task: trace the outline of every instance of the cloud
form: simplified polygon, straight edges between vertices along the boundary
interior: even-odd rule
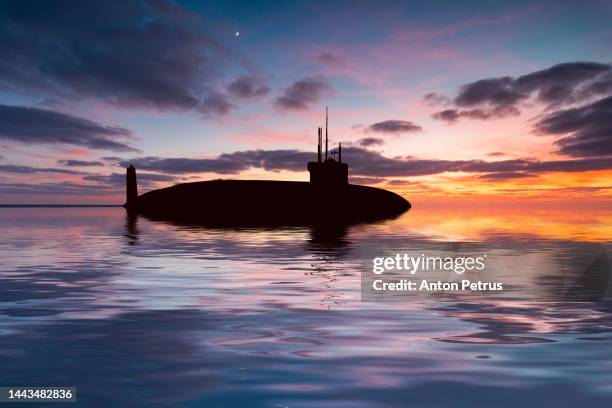
[[[92,181],[108,186],[125,187],[126,179],[126,175],[121,173],[116,173],[114,172],[109,175],[87,175],[83,177],[83,180]],[[140,187],[149,187],[158,182],[175,182],[179,179],[174,176],[170,175],[156,174],[152,173],[138,172],[137,177],[138,183]]]
[[[511,116],[518,116],[521,112],[513,106],[502,106],[491,109],[483,109],[477,108],[460,110],[462,109],[447,109],[433,114],[432,118],[437,120],[444,121],[450,124],[454,123],[461,118],[465,118],[481,120],[496,119]]]
[[[460,172],[480,174],[491,173],[528,173],[535,174],[551,172],[577,172],[597,170],[612,170],[612,158],[589,158],[574,160],[541,161],[521,159],[495,161],[473,160],[445,160],[384,157],[381,153],[358,147],[350,146],[343,149],[343,160],[349,164],[349,171],[351,176],[383,178],[433,175],[448,172]],[[215,158],[202,159],[180,158],[166,159],[157,157],[137,158],[121,162],[122,167],[132,164],[138,169],[174,174],[199,173],[237,174],[243,171],[253,168],[271,171],[306,171],[307,162],[315,159],[317,154],[296,150],[252,150],[221,154]]]
[[[257,78],[249,75],[246,75],[241,77],[230,83],[227,87],[227,91],[231,94],[237,97],[242,98],[251,98],[264,96],[269,93],[270,89]]]
[[[217,86],[228,69],[243,69],[241,59],[216,40],[210,24],[197,15],[168,0],[150,0],[119,2],[109,1],[57,1],[40,3],[35,7],[19,2],[0,2],[0,52],[3,57],[0,63],[0,86],[54,99],[69,101],[90,98],[121,107],[177,111],[199,109]],[[214,113],[224,111],[204,106],[207,111]]]
[[[0,183],[0,194],[35,195],[51,195],[55,196],[64,195],[106,195],[112,193],[119,193],[123,190],[118,187],[75,183],[71,182],[53,182],[51,183],[39,183],[35,184],[21,183]]]
[[[577,172],[603,170],[612,170],[612,158],[584,158],[576,160],[561,160],[541,161],[518,159],[500,161],[488,162],[477,160],[470,161],[462,166],[462,171],[475,172],[511,172],[518,171],[534,173],[561,172]]]
[[[395,186],[401,186],[418,184],[407,180],[397,179],[391,179],[393,180],[389,180],[385,183],[388,185]]]
[[[559,64],[515,78],[511,77],[488,78],[470,83],[463,86],[454,101],[457,106],[472,106],[486,104],[493,106],[512,106],[534,94],[537,100],[548,105],[577,102],[597,94],[599,90],[606,90],[610,85],[610,75],[612,67],[607,64],[592,62],[572,62]]]
[[[104,163],[103,163],[99,161],[89,161],[75,160],[71,160],[67,159],[69,160],[58,160],[57,163],[60,164],[67,166],[81,167],[82,166],[104,166]]]
[[[520,103],[532,98],[546,106],[547,112],[535,122],[534,130],[537,134],[562,136],[554,142],[559,153],[574,157],[599,157],[612,155],[612,65],[593,62],[571,62],[556,65],[515,78],[511,77],[490,78],[477,81],[464,85],[454,100],[456,107],[433,113],[432,118],[452,124],[462,118],[485,120],[518,115]],[[560,107],[568,104],[575,105],[581,102],[582,106],[561,109]]]
[[[534,100],[543,104],[548,108],[583,102],[612,92],[612,65],[593,62],[569,62],[555,65],[548,68],[530,73],[517,77],[508,76],[482,79],[463,85],[453,100],[455,107],[434,114],[432,118],[452,123],[461,118],[479,119],[484,120],[519,115],[521,104],[530,100]],[[437,98],[436,93],[430,93],[432,101]]]
[[[144,157],[130,160],[126,160],[119,163],[120,166],[125,167],[132,165],[139,169],[175,174],[192,173],[202,173],[211,172],[221,174],[235,174],[248,168],[247,164],[219,158],[215,159],[170,158],[152,157]]]
[[[327,93],[331,92],[331,88],[324,79],[307,77],[293,83],[290,87],[286,88],[282,94],[274,100],[274,106],[279,109],[284,111],[293,110],[306,110],[313,104],[317,102]]]
[[[44,108],[55,109],[62,110],[60,109],[65,108],[65,103],[57,99],[53,98],[46,98],[44,99],[38,103],[38,105]]]
[[[535,125],[536,132],[545,135],[567,135],[555,141],[560,153],[575,157],[585,157],[612,156],[612,95],[580,107],[552,112],[541,118]]]
[[[610,75],[612,67],[607,64],[592,62],[572,62],[555,65],[549,68],[524,75],[516,79],[514,83],[514,88],[521,92],[527,93],[536,92],[537,99],[544,103],[554,105],[564,103],[572,103],[598,94],[602,91],[609,90],[612,85],[612,79]]]
[[[235,106],[229,102],[227,98],[224,94],[217,92],[213,92],[204,98],[201,105],[199,109],[204,117],[210,117],[227,114],[230,110],[235,108]]]
[[[385,143],[384,139],[380,138],[371,137],[367,137],[358,140],[358,144],[363,147],[366,147],[378,145],[382,145]]]
[[[428,93],[423,96],[423,100],[427,106],[443,106],[451,104],[452,102],[450,98],[444,95],[435,92],[431,92],[429,93]]]
[[[482,175],[478,178],[489,180],[507,180],[512,179],[523,178],[536,177],[536,175],[528,173],[516,172],[498,172],[494,173],[490,173]]]
[[[0,105],[0,139],[8,140],[30,144],[67,144],[96,149],[117,151],[134,152],[138,150],[114,139],[127,139],[131,134],[129,130],[119,127],[104,126],[89,120],[63,113],[38,108]]]
[[[391,158],[386,157],[379,153],[356,147],[347,147],[343,152],[343,158],[345,162],[349,163],[349,173],[358,175],[379,177],[412,176],[435,174],[447,171],[453,171],[454,167],[458,167],[458,162],[445,160],[427,160],[413,159]]]
[[[447,110],[440,111],[433,114],[432,113],[432,118],[438,120],[444,121],[448,123],[455,123],[462,116],[459,110],[457,109],[445,109]]]
[[[412,193],[430,193],[435,192],[439,193],[444,191],[442,188],[428,185],[422,182],[418,181],[412,181],[400,179],[391,179],[386,182],[386,185],[397,190],[398,189]]]
[[[528,95],[518,92],[513,88],[514,80],[510,77],[502,77],[498,78],[489,78],[476,81],[462,86],[459,93],[453,102],[458,106],[473,106],[485,104],[489,104],[495,106],[507,106],[516,104],[520,100],[527,98]]]
[[[252,150],[250,151],[239,151],[231,153],[225,153],[210,159],[174,158],[148,157],[130,159],[120,162],[121,166],[126,167],[132,164],[138,169],[174,174],[199,173],[237,174],[250,168],[260,168],[270,171],[288,170],[293,171],[302,171],[306,169],[307,162],[316,159],[316,154],[294,150]]]
[[[385,178],[367,177],[354,176],[350,176],[349,178],[349,182],[353,184],[364,184],[368,185],[379,184],[385,182],[386,180]]]
[[[7,165],[0,165],[0,172],[14,173],[23,174],[51,173],[62,174],[87,174],[82,172],[73,170],[53,168],[43,168],[26,166],[6,164]]]
[[[611,190],[612,186],[581,186],[577,187],[565,187],[557,188],[553,187],[549,188],[540,188],[536,187],[532,188],[525,188],[519,189],[515,188],[509,189],[496,189],[495,192],[507,192],[511,193],[524,192],[543,191],[548,192],[587,192],[594,193],[602,191]]]
[[[124,160],[123,158],[115,156],[103,156],[105,157],[101,157],[101,161],[102,160],[110,162],[119,162]]]
[[[234,161],[246,165],[247,167],[262,168],[269,171],[279,171],[283,170],[296,171],[302,171],[306,169],[307,162],[315,159],[315,153],[305,152],[294,150],[274,150],[270,151],[262,150],[252,150],[250,151],[243,151],[221,154],[220,159]],[[342,149],[343,155],[346,149]]]
[[[386,121],[375,123],[369,126],[366,131],[368,131],[386,134],[396,134],[404,133],[419,132],[423,130],[420,126],[417,125],[412,122],[404,120],[386,120]]]
[[[124,167],[133,165],[138,169],[174,174],[201,173],[236,174],[250,168],[261,168],[271,171],[287,170],[292,171],[301,171],[306,169],[306,163],[317,158],[314,153],[291,150],[252,150],[248,151],[239,151],[231,153],[223,153],[215,158],[207,159],[149,157],[131,159],[119,163]]]
[[[342,68],[346,67],[347,63],[345,59],[338,55],[330,52],[322,52],[315,57],[316,61],[324,65],[334,68]]]

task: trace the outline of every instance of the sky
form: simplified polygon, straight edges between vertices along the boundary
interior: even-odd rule
[[[400,193],[410,200],[465,199],[488,201],[588,200],[609,203],[612,190],[612,3],[604,1],[449,1],[445,2],[375,1],[142,1],[0,1],[0,176],[0,204],[82,203],[120,204],[124,202],[125,167],[131,163],[137,167],[140,192],[178,183],[222,178],[249,179],[308,180],[306,163],[316,157],[317,128],[325,123],[325,106],[329,106],[329,145],[341,143],[351,182],[381,187]]]

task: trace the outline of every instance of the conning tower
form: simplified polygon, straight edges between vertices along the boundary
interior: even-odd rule
[[[325,141],[325,154],[323,160],[322,153],[322,128],[318,127],[318,147],[317,162],[308,162],[308,170],[310,174],[310,182],[320,186],[331,187],[348,185],[348,164],[342,163],[341,148],[341,144],[339,144],[337,153],[338,160],[335,159],[335,152],[328,153],[328,111],[326,106]]]
[[[138,197],[137,184],[136,170],[134,166],[130,164],[130,166],[126,168],[126,202],[124,206],[129,209],[134,207],[136,203]]]

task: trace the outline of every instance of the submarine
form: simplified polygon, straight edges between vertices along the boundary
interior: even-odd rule
[[[129,213],[142,215],[152,219],[194,223],[216,226],[250,226],[345,224],[395,218],[409,209],[412,205],[401,196],[387,190],[366,186],[348,184],[348,164],[342,161],[342,147],[340,143],[337,151],[328,152],[328,119],[326,113],[325,150],[323,155],[322,143],[323,135],[322,127],[318,127],[318,141],[317,160],[306,164],[310,177],[309,181],[217,180],[183,183],[138,195],[136,169],[131,164],[126,170],[126,182],[127,198],[124,206]]]

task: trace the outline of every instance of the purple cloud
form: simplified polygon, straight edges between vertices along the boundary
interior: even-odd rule
[[[478,108],[470,109],[449,109],[434,113],[431,118],[438,120],[444,121],[450,124],[454,123],[461,118],[466,118],[480,120],[487,120],[519,115],[520,111],[513,106],[501,106],[490,109],[482,109]]]
[[[612,158],[595,158],[589,159],[542,161],[519,159],[497,161],[469,160],[446,160],[403,158],[388,158],[379,153],[358,147],[343,147],[343,161],[348,163],[351,176],[384,178],[392,177],[422,176],[450,172],[462,172],[479,174],[492,173],[524,173],[537,174],[551,172],[577,172],[595,170],[612,170]],[[132,164],[141,169],[173,174],[208,172],[222,174],[236,174],[251,168],[258,168],[270,171],[305,171],[307,162],[315,159],[316,153],[296,150],[252,150],[221,154],[217,158],[205,159],[177,158],[169,159],[154,157],[132,159],[121,162],[122,167]]]
[[[492,180],[508,180],[512,179],[523,178],[536,177],[536,175],[534,174],[522,172],[497,172],[493,173],[484,174],[480,176],[481,179]]]
[[[384,139],[380,138],[371,137],[368,137],[358,140],[358,144],[363,147],[376,146],[382,145],[385,143]]]
[[[585,157],[612,156],[612,95],[580,107],[555,111],[544,116],[535,125],[536,132],[543,135],[566,135],[555,141],[560,153],[575,157]]]
[[[117,151],[134,152],[139,150],[115,139],[125,139],[131,137],[131,132],[124,128],[118,127],[104,126],[86,119],[55,111],[29,107],[0,105],[0,139],[30,144],[63,144],[74,145],[94,149]]]
[[[431,92],[426,94],[423,96],[423,100],[427,106],[441,106],[450,105],[453,101],[448,97],[444,95],[435,92]]]
[[[233,95],[240,98],[251,98],[264,96],[268,94],[270,90],[263,82],[256,77],[247,75],[248,76],[243,76],[230,83],[227,87],[228,92]]]
[[[327,93],[331,92],[331,88],[325,80],[316,78],[307,77],[293,83],[290,87],[286,88],[282,94],[274,100],[274,106],[279,109],[284,111],[293,110],[304,110],[309,109],[311,105],[317,102]]]
[[[17,2],[0,2],[0,52],[3,56],[0,66],[0,85],[6,88],[45,97],[60,102],[91,98],[122,107],[177,111],[198,110],[203,101],[217,98],[209,91],[218,87],[227,69],[244,70],[243,63],[240,58],[216,40],[210,25],[198,15],[169,0],[144,0],[135,2],[87,1],[64,1],[44,2],[33,7]],[[224,113],[226,108],[220,108],[203,106],[210,113]]]
[[[83,177],[83,180],[92,181],[111,187],[125,187],[125,173],[116,173],[114,172],[109,175],[87,175]],[[142,172],[138,172],[138,182],[140,186],[146,187],[150,187],[159,182],[175,182],[179,180],[176,176]]]
[[[231,110],[235,108],[235,106],[229,102],[227,98],[224,94],[217,92],[211,92],[208,96],[204,98],[200,107],[198,108],[204,117],[210,117],[222,115],[226,115]]]
[[[422,127],[417,125],[412,122],[404,120],[386,120],[386,121],[375,123],[369,126],[366,130],[373,132],[387,134],[392,134],[397,135],[401,133],[408,133],[419,132],[423,130]]]
[[[71,167],[87,167],[100,166],[104,166],[104,163],[103,163],[99,161],[91,161],[73,160],[67,159],[69,160],[58,160],[57,163],[63,165]]]
[[[26,166],[7,164],[5,165],[0,165],[0,172],[26,174],[54,173],[59,174],[67,174],[76,175],[87,174],[82,172],[74,170],[63,169],[53,168],[43,168]]]
[[[315,57],[316,61],[324,65],[331,67],[338,68],[342,68],[346,66],[346,62],[345,59],[338,55],[330,52],[322,52]]]
[[[592,98],[612,93],[612,65],[593,62],[570,62],[555,65],[548,68],[517,77],[508,76],[483,79],[463,85],[453,101],[455,107],[434,113],[432,118],[452,123],[461,118],[479,119],[483,120],[520,115],[520,105],[532,98],[545,105],[549,108],[562,105],[587,101]],[[432,93],[425,95],[434,100],[437,94]]]
[[[121,186],[107,186],[95,184],[82,184],[70,182],[51,182],[49,183],[38,183],[34,184],[24,183],[0,183],[0,194],[31,195],[49,195],[53,196],[66,195],[76,195],[80,196],[87,195],[105,195],[115,193],[119,194],[123,193],[124,184]]]
[[[514,88],[514,80],[510,77],[502,77],[498,78],[489,78],[476,81],[462,86],[459,93],[453,102],[458,106],[472,106],[484,104],[489,104],[497,106],[509,106],[514,105],[519,101],[528,97],[528,95],[518,92]]]

